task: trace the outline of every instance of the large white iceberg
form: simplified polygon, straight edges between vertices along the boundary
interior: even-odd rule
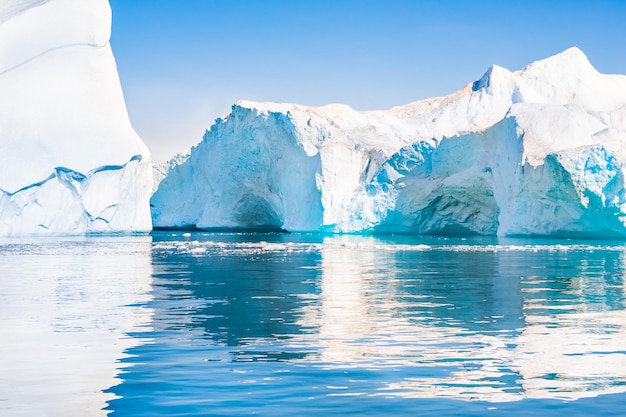
[[[114,59],[109,42],[111,27],[111,9],[107,0],[3,0],[0,4],[0,235],[55,233],[73,234],[95,232],[137,232],[151,230],[149,203],[152,187],[152,172],[149,152],[130,124],[125,105]]]
[[[288,104],[238,102],[227,117],[217,120],[197,146],[158,168],[159,185],[151,200],[153,221],[156,227],[194,226],[200,228],[273,226],[291,231],[349,232],[470,233],[493,235],[626,236],[626,197],[624,189],[624,162],[626,158],[626,76],[599,74],[579,49],[573,48],[514,72],[493,65],[481,79],[448,96],[419,101],[385,111],[358,112],[344,105],[310,107]]]

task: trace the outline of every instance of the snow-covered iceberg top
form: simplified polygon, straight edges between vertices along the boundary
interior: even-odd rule
[[[573,48],[514,72],[493,65],[481,79],[448,96],[419,101],[385,111],[358,112],[344,105],[313,107],[288,104],[238,102],[227,117],[218,119],[196,147],[161,167],[159,178],[163,178],[152,198],[154,224],[158,227],[196,226],[201,228],[271,226],[293,231],[355,232],[462,233],[517,235],[626,236],[623,162],[626,157],[626,76],[599,74],[579,49]]]
[[[130,124],[109,40],[111,28],[111,11],[108,0],[4,0],[0,6],[0,98],[0,174],[0,234],[114,232],[147,231],[151,229],[149,206],[152,178],[149,152]]]

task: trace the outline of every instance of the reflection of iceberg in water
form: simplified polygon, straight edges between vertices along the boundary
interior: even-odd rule
[[[611,393],[621,393],[626,391],[626,314],[623,310],[604,313],[581,313],[571,317],[563,316],[555,317],[555,322],[547,325],[538,317],[532,317],[529,324],[517,341],[518,345],[516,360],[523,378],[522,382],[526,396],[534,398],[552,397],[568,399],[573,399]]]
[[[569,280],[561,292],[566,300],[555,313],[549,298],[531,296],[537,293],[546,293],[544,284],[540,282],[526,290],[525,301],[526,326],[517,340],[516,362],[523,377],[522,383],[527,397],[539,398],[549,396],[570,399],[594,396],[600,394],[626,392],[626,314],[623,303],[626,285],[623,279],[625,266],[624,252],[618,252],[591,265],[583,256],[579,263],[579,275]],[[613,300],[620,300],[615,306]]]
[[[36,244],[16,240],[0,242],[0,276],[2,280],[2,291],[0,295],[0,329],[2,336],[0,347],[0,414],[15,416],[97,416],[108,414],[103,409],[114,396],[103,391],[121,382],[118,377],[125,349],[138,343],[125,334],[150,322],[149,310],[131,306],[147,300],[151,282],[150,236],[131,237],[112,237],[52,239],[38,239]]]
[[[582,250],[564,253],[564,247],[450,246],[394,249],[381,244],[374,238],[344,237],[326,238],[322,251],[322,275],[320,301],[304,307],[301,325],[318,330],[295,343],[313,343],[320,348],[316,359],[326,367],[361,367],[366,368],[403,367],[399,377],[380,388],[380,394],[410,397],[445,397],[468,400],[511,401],[527,398],[572,399],[626,391],[626,314],[621,305],[611,305],[612,300],[624,300],[622,252],[600,255]]]

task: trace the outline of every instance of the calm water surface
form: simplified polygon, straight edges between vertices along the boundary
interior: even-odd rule
[[[517,415],[626,415],[626,246],[625,242],[339,236],[284,234],[232,234],[155,232],[152,236],[71,238],[0,241],[0,416],[220,416],[395,415],[504,416]]]

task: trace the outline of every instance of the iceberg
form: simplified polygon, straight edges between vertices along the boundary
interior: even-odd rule
[[[384,111],[358,112],[345,105],[310,107],[294,104],[237,102],[229,115],[216,120],[198,145],[157,168],[155,191],[151,200],[154,227],[241,228],[268,226],[290,231],[344,233],[474,234],[509,236],[626,237],[626,194],[624,188],[624,163],[626,159],[626,76],[599,73],[579,48],[572,48],[513,72],[494,64],[479,80],[450,95],[418,101]]]
[[[0,235],[144,232],[151,230],[149,202],[152,189],[152,169],[149,151],[133,129],[129,120],[109,40],[111,29],[111,9],[107,0],[3,0],[0,9]]]

